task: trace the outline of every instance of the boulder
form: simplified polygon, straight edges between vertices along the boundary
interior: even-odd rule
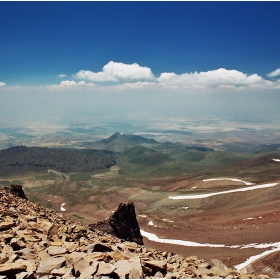
[[[143,245],[143,238],[140,232],[140,230],[135,211],[134,204],[135,203],[131,202],[126,204],[121,203],[118,208],[114,213],[109,219],[109,223],[110,225],[113,229],[117,237],[121,238],[122,239],[130,241],[135,242],[138,244]]]
[[[14,195],[21,198],[26,199],[28,198],[26,197],[22,186],[20,185],[11,185],[11,187],[9,189],[10,192]]]

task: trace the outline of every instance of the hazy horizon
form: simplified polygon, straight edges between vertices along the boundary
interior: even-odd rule
[[[127,2],[81,2],[0,2],[0,23],[3,27],[0,48],[1,57],[0,82],[0,126],[26,126],[37,123],[38,129],[45,127],[46,131],[52,130],[49,126],[61,123],[69,125],[74,122],[82,122],[86,119],[101,119],[122,122],[164,120],[168,123],[172,119],[193,119],[206,120],[210,118],[240,122],[274,123],[280,119],[280,91],[279,38],[276,34],[280,27],[279,13],[280,9],[280,2]]]

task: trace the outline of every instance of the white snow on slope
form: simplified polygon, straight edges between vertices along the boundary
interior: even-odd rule
[[[61,208],[60,206],[61,211],[66,211],[66,210],[63,206],[67,203],[62,203]]]
[[[228,180],[236,182],[242,182],[246,185],[254,185],[254,183],[244,181],[239,179],[225,178],[215,178],[211,179],[204,179],[203,182],[211,181],[222,180]]]
[[[254,247],[255,248],[264,248],[273,247],[273,248],[262,253],[254,256],[252,256],[245,261],[245,262],[235,266],[236,270],[240,270],[250,264],[256,260],[268,255],[275,252],[280,251],[280,242],[275,242],[277,243],[263,244],[249,244],[245,246],[241,247],[241,249],[246,248]]]
[[[207,244],[209,243],[204,244],[190,241],[179,240],[173,239],[165,239],[159,238],[154,234],[147,232],[143,230],[140,230],[141,234],[149,239],[149,240],[161,243],[166,243],[171,244],[188,246],[201,247],[225,247],[225,245],[217,244]]]
[[[280,162],[280,159],[273,159],[273,161],[278,162]]]
[[[280,251],[280,242],[264,244],[256,244],[256,243],[245,245],[240,245],[226,246],[222,244],[218,244],[200,243],[189,241],[172,239],[168,239],[158,238],[155,234],[147,232],[143,230],[140,230],[141,234],[150,240],[155,242],[172,244],[179,245],[197,247],[219,247],[238,248],[242,249],[247,248],[269,248],[273,247],[273,248],[262,253],[254,256],[252,256],[245,261],[245,262],[235,266],[236,270],[240,270],[256,260],[270,254],[274,252]]]
[[[224,194],[232,193],[237,192],[248,191],[265,188],[272,187],[278,184],[279,183],[268,183],[270,184],[265,184],[249,187],[237,189],[225,191],[213,193],[196,195],[175,196],[170,196],[167,198],[172,199],[195,199],[204,198],[217,195]]]

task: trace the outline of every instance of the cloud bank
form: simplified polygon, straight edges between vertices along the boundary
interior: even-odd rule
[[[78,79],[83,79],[88,80],[94,82],[119,82],[125,81],[148,80],[153,80],[154,76],[152,73],[151,69],[147,67],[143,67],[136,63],[130,64],[125,64],[123,63],[110,61],[109,63],[104,66],[102,72],[94,72],[87,70],[81,70],[72,77]]]
[[[103,88],[110,89],[140,89],[142,88],[175,90],[178,89],[209,90],[213,91],[213,89],[235,89],[242,90],[250,88],[259,89],[266,89],[280,88],[280,80],[275,82],[265,79],[257,74],[253,74],[249,75],[237,70],[221,68],[204,72],[195,72],[179,74],[172,72],[163,72],[157,78],[152,72],[150,68],[135,63],[131,64],[127,64],[119,62],[111,61],[103,67],[102,71],[98,72],[93,72],[89,70],[81,70],[72,76],[74,80],[90,81],[94,82]],[[267,75],[270,77],[280,74],[280,69],[279,69]]]
[[[136,91],[143,92],[147,90],[151,92],[155,91],[181,92],[188,93],[195,93],[199,92],[203,93],[216,92],[235,92],[249,91],[253,92],[257,91],[262,92],[274,91],[280,89],[280,79],[268,80],[280,75],[280,68],[266,75],[270,78],[265,79],[256,73],[252,74],[247,74],[237,70],[221,68],[207,71],[178,74],[174,72],[164,72],[156,76],[149,67],[143,66],[136,63],[130,64],[119,62],[110,61],[104,66],[100,72],[95,72],[88,70],[81,70],[71,76],[71,81],[66,74],[60,74],[57,76],[63,80],[59,84],[47,85],[39,87],[50,90],[59,90],[82,89],[88,91],[97,90],[101,92],[130,91]],[[4,87],[6,83],[0,82],[0,86]]]
[[[266,75],[269,77],[275,77],[280,75],[280,68],[279,68],[274,71]]]

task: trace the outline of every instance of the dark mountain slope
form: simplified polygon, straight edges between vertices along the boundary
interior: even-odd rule
[[[0,151],[0,174],[6,174],[28,172],[33,171],[37,172],[52,169],[61,172],[88,172],[108,168],[115,165],[115,153],[109,151],[105,151],[85,149],[56,149],[41,147],[34,147],[17,146]]]

